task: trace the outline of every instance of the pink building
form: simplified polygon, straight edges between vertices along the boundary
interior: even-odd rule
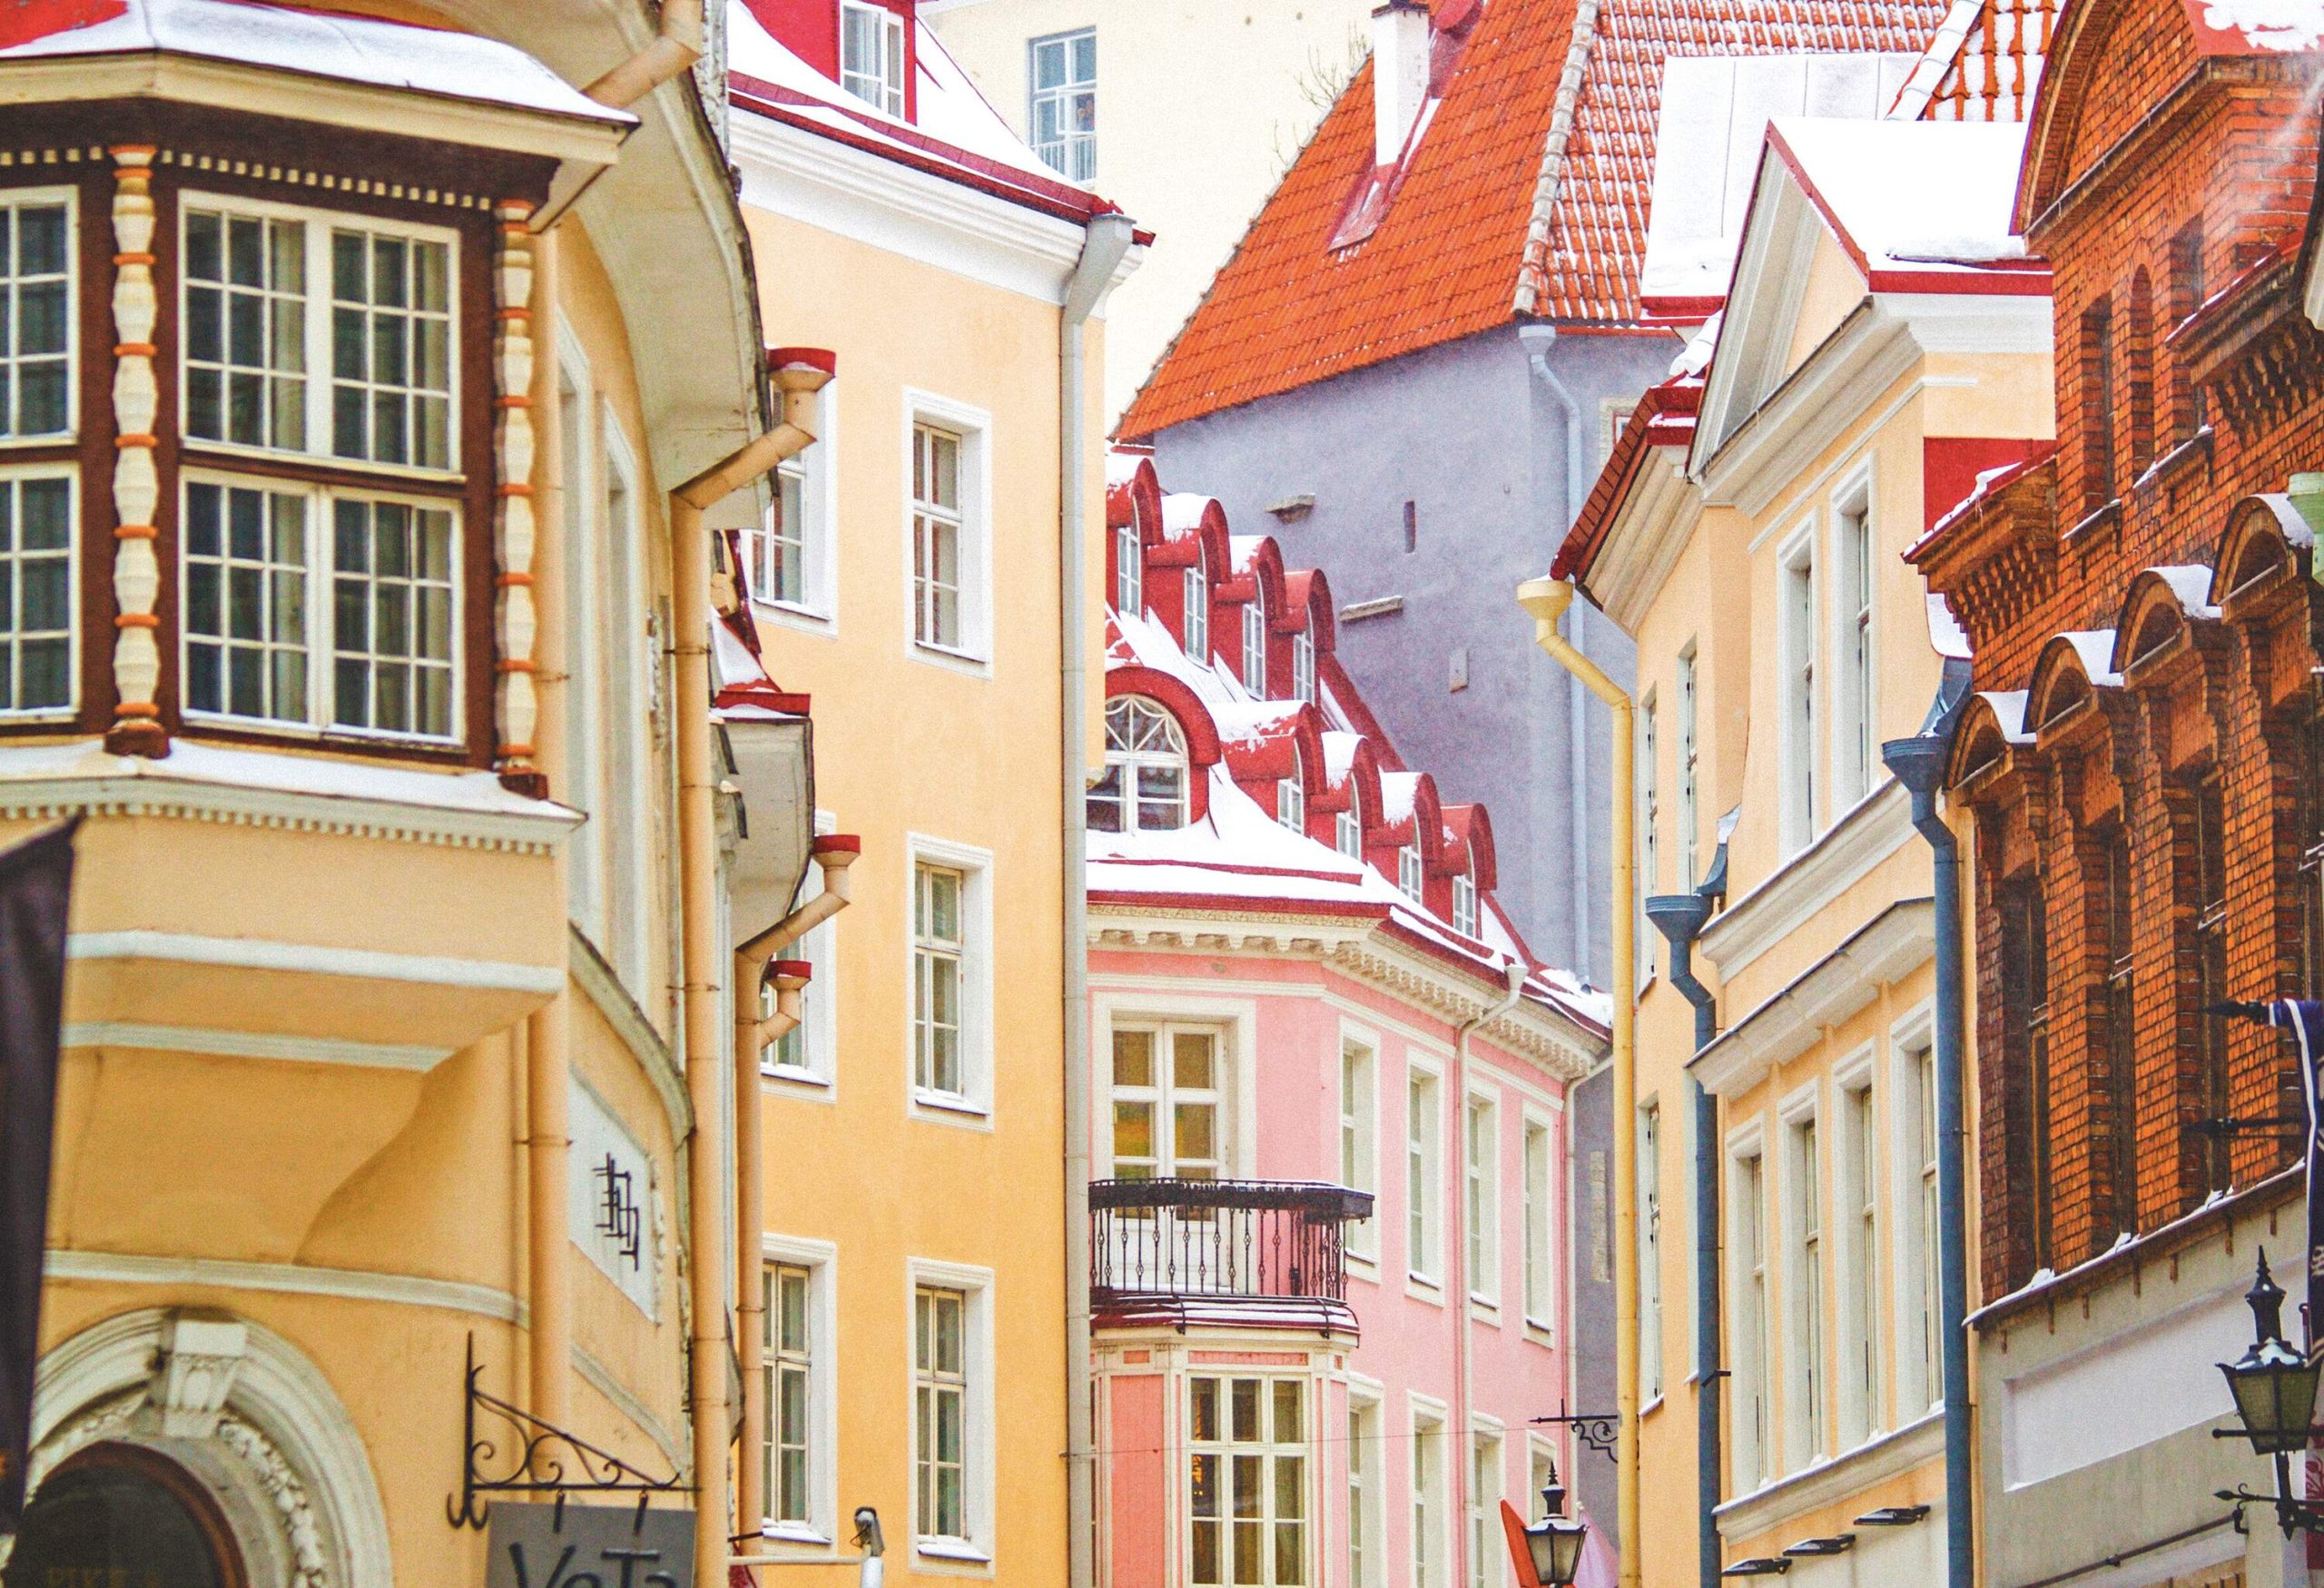
[[[1505,1497],[1531,1518],[1549,1460],[1570,1463],[1563,1431],[1528,1425],[1568,1396],[1567,1090],[1605,1049],[1603,998],[1534,962],[1495,903],[1492,831],[1483,806],[1443,804],[1428,774],[1406,769],[1334,658],[1334,607],[1321,572],[1286,570],[1271,538],[1233,535],[1215,500],[1162,491],[1149,459],[1115,455],[1108,512],[1108,775],[1089,795],[1093,1329],[1100,1583],[1120,1588],[1503,1588],[1508,1566],[1497,1511]]]

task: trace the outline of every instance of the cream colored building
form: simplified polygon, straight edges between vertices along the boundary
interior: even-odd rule
[[[1641,893],[1681,893],[1720,876],[1719,907],[1694,946],[1694,970],[1715,991],[1719,1034],[1697,1054],[1694,1010],[1674,987],[1659,932],[1639,1008],[1644,1577],[1655,1585],[1699,1582],[1699,1244],[1718,1242],[1715,1367],[1724,1372],[1722,1475],[1711,1516],[1718,1563],[1787,1571],[1789,1582],[1919,1586],[1946,1579],[1937,1283],[1931,860],[1880,746],[1918,732],[1959,638],[1900,555],[1988,469],[2051,434],[2049,278],[2014,256],[2007,222],[2020,136],[2015,127],[1777,120],[1770,128],[1724,321],[1641,405],[1559,562],[1637,641]],[[1938,194],[1946,242],[1924,243],[1888,193]],[[1699,1152],[1716,1180],[1716,1225],[1704,1229],[1694,1200]],[[1716,1100],[1716,1136],[1697,1131],[1696,1086]]]
[[[1157,235],[1152,255],[1110,303],[1104,410],[1109,420],[1121,413],[1368,50],[1368,0],[919,0],[917,16],[968,70],[987,99],[1059,173],[1114,199]]]

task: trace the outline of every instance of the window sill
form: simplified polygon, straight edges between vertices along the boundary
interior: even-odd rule
[[[833,1544],[833,1539],[808,1524],[795,1523],[766,1522],[762,1524],[761,1537],[769,1541],[787,1544],[828,1548]]]
[[[832,1078],[812,1070],[792,1066],[761,1066],[760,1074],[762,1080],[783,1090],[795,1092],[822,1100],[830,1100],[834,1092],[834,1083]]]
[[[1349,1267],[1359,1272],[1360,1276],[1376,1284],[1379,1280],[1379,1266],[1376,1254],[1364,1254],[1344,1250],[1344,1260]]]
[[[788,626],[818,634],[828,635],[835,629],[835,616],[832,612],[800,604],[773,600],[753,595],[750,602],[755,613]]]
[[[1523,1330],[1526,1340],[1545,1348],[1555,1348],[1556,1336],[1553,1326],[1529,1316],[1524,1320]]]
[[[933,1121],[963,1127],[991,1129],[991,1109],[987,1103],[958,1095],[916,1087],[911,1097],[915,1114]]]
[[[1501,1306],[1497,1297],[1483,1295],[1472,1291],[1469,1297],[1470,1313],[1472,1319],[1498,1326],[1501,1318]]]
[[[1666,1396],[1659,1392],[1644,1404],[1640,1410],[1639,1415],[1641,1421],[1650,1415],[1659,1410],[1665,1404]]]
[[[918,1555],[931,1560],[988,1566],[991,1564],[991,1555],[967,1540],[922,1536],[916,1541],[915,1552]]]
[[[270,471],[281,469],[325,472],[414,487],[458,489],[465,487],[466,474],[458,465],[442,469],[267,448],[188,436],[181,443],[182,467],[197,472],[205,468],[229,473],[236,464],[258,464]],[[377,488],[359,485],[352,488]]]
[[[197,734],[206,731],[339,753],[371,755],[400,755],[429,759],[465,755],[466,741],[459,737],[397,734],[338,725],[321,726],[305,723],[188,709],[182,715],[182,733]]]
[[[911,659],[967,676],[983,677],[990,676],[991,666],[990,657],[967,650],[931,645],[913,639],[908,648]]]
[[[1404,1287],[1406,1295],[1439,1307],[1445,1305],[1442,1286],[1437,1281],[1423,1276],[1407,1273]]]

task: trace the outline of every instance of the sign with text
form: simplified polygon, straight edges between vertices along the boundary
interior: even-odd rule
[[[487,1522],[488,1560],[485,1588],[687,1588],[692,1580],[694,1514],[688,1510],[638,1508],[635,1504],[615,1506],[494,1502]]]

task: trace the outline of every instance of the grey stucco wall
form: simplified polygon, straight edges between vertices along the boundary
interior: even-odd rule
[[[1237,534],[1275,534],[1289,566],[1324,568],[1340,606],[1399,596],[1401,611],[1339,626],[1338,656],[1409,766],[1432,773],[1447,802],[1482,801],[1491,809],[1499,865],[1497,896],[1536,954],[1604,986],[1608,975],[1609,714],[1532,646],[1530,622],[1512,600],[1517,583],[1545,571],[1579,504],[1570,499],[1566,416],[1512,324],[1176,427],[1152,438],[1163,488],[1216,496]],[[1668,371],[1674,338],[1567,335],[1555,339],[1545,358],[1580,409],[1582,490],[1598,469],[1602,399],[1631,399]],[[1631,645],[1601,614],[1577,611],[1578,643],[1627,686],[1634,668]],[[1307,516],[1280,523],[1266,508],[1302,494],[1315,498]],[[1413,504],[1417,544],[1406,550],[1404,503]],[[1451,687],[1458,652],[1465,652],[1467,686]]]
[[[1612,1270],[1611,1068],[1604,1064],[1568,1091],[1570,1183],[1567,1191],[1571,1248],[1571,1411],[1610,1414],[1617,1408],[1616,1315]],[[1611,1456],[1576,1445],[1579,1458],[1567,1482],[1596,1525],[1610,1530],[1616,1523],[1617,1465]]]

